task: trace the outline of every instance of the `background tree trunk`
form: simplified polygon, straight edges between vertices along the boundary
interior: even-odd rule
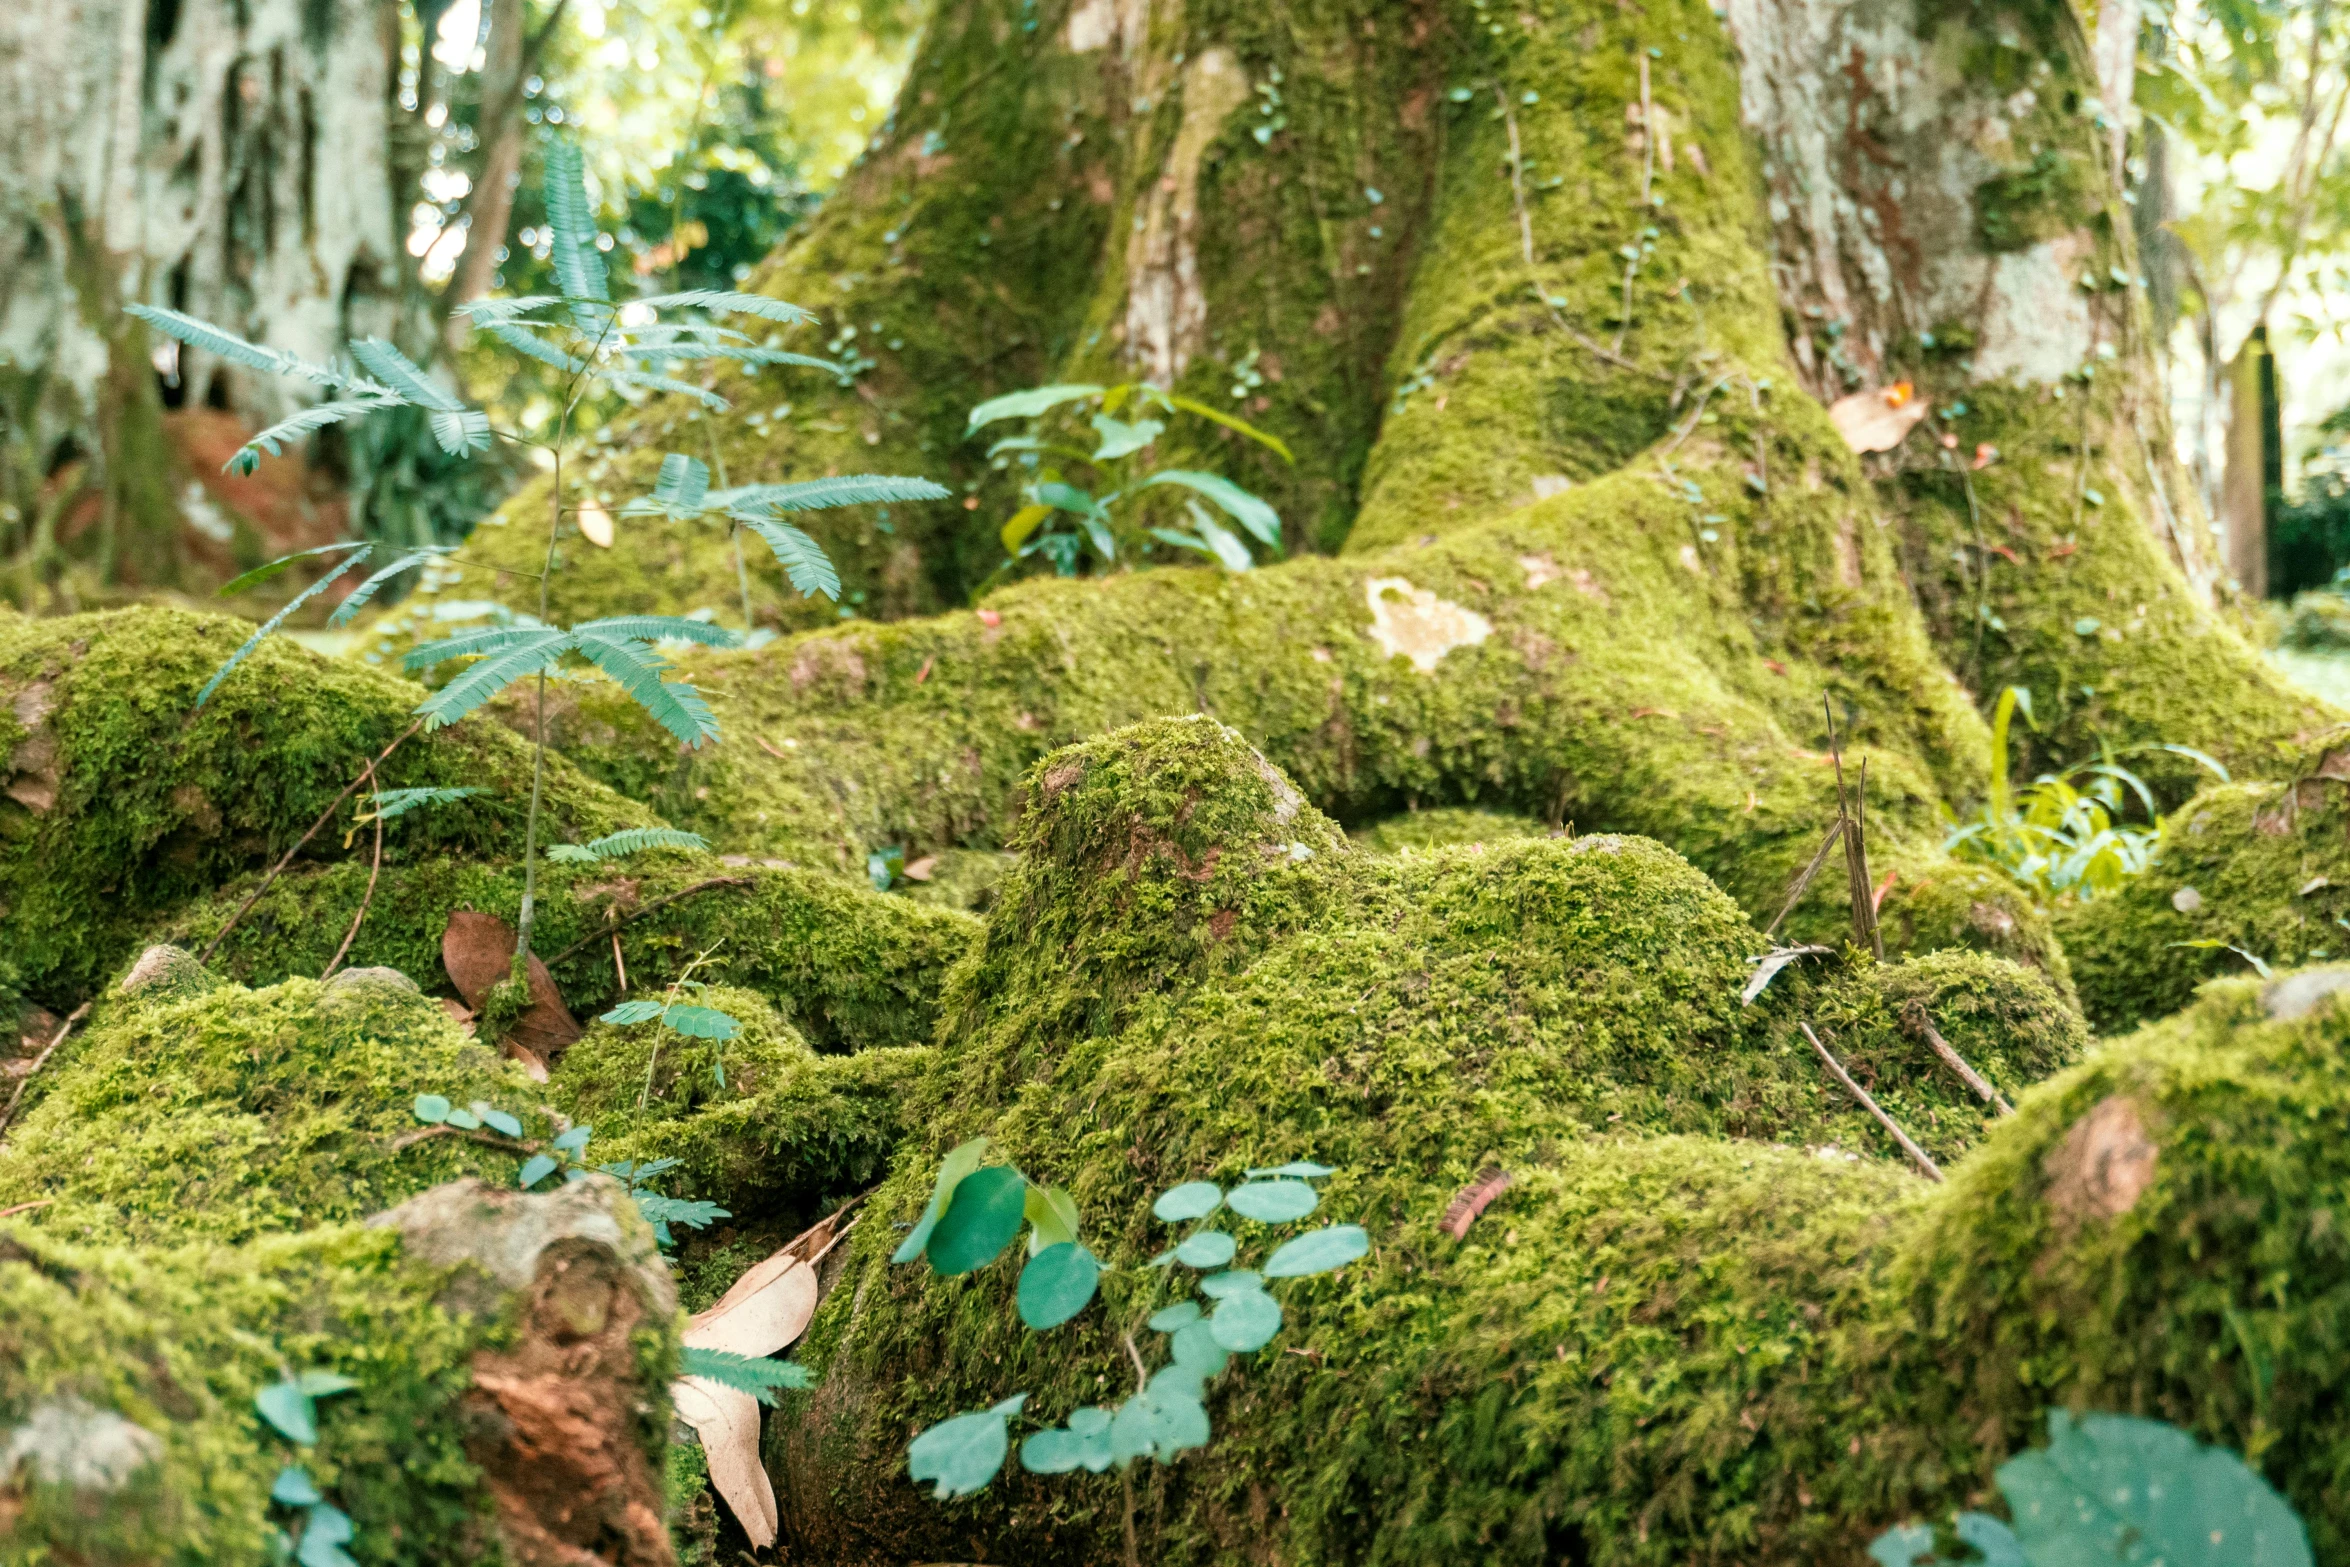
[[[333,356],[348,337],[389,332],[400,282],[387,129],[398,42],[396,6],[387,0],[29,0],[0,16],[0,434],[10,446],[0,541],[13,556],[38,549],[56,563],[56,475],[78,462],[89,468],[80,486],[98,495],[96,560],[102,573],[149,586],[176,582],[185,532],[174,462],[163,436],[157,368],[177,368],[172,401],[221,407],[257,423],[291,411],[289,387],[191,351],[151,362],[158,345],[121,308],[137,300],[183,309],[254,340],[319,360]]]

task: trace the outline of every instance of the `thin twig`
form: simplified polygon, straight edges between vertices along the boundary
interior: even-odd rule
[[[1821,1042],[1808,1022],[1799,1022],[1799,1027],[1836,1080],[1873,1116],[1888,1130],[1928,1177],[1939,1184],[1944,1178],[1937,1165],[1850,1076],[1844,1068]]]
[[[333,816],[340,806],[363,781],[372,777],[389,755],[423,727],[424,720],[419,719],[367,764],[360,775],[353,778],[268,873],[199,955],[199,964],[206,964],[225,938],[299,852]]]
[[[1733,378],[1735,374],[1724,374],[1702,392],[1690,416],[1658,456],[1659,463],[1664,464],[1697,428],[1709,399]]]
[[[91,1002],[85,1001],[68,1016],[55,1034],[19,1080],[5,1108],[0,1108],[0,1135],[4,1135],[32,1079],[41,1069],[77,1023],[90,1011]]]
[[[1922,1005],[1914,1005],[1905,1013],[1905,1021],[1920,1032],[1943,1063],[1952,1069],[1973,1092],[2004,1116],[2014,1114],[2013,1107],[1978,1073],[1956,1051],[1939,1032]]]
[[[1124,1333],[1122,1337],[1124,1345],[1135,1367],[1138,1385],[1137,1390],[1138,1394],[1148,1389],[1148,1372],[1131,1333]]]
[[[1844,831],[1844,819],[1840,813],[1831,824],[1815,854],[1793,882],[1782,908],[1764,932],[1765,938],[1772,938],[1801,899]]]
[[[620,929],[666,906],[703,891],[722,886],[750,886],[754,879],[747,877],[730,876],[706,879],[647,903],[609,926],[575,942],[546,963],[551,969],[587,946],[602,939],[608,933],[616,934]]]
[[[336,953],[321,975],[322,982],[334,974],[351,948],[367,914],[380,875],[384,837],[384,821],[380,799],[374,825],[374,841],[370,875],[363,897],[352,922]],[[371,763],[367,775],[372,786],[374,771]]]
[[[40,1199],[15,1205],[5,1209],[0,1209],[0,1220],[30,1211],[52,1205],[57,1199]]]

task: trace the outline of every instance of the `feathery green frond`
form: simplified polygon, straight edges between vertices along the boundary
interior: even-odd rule
[[[518,298],[486,298],[473,300],[454,307],[456,313],[463,315],[477,325],[495,322],[511,322],[530,315],[549,306],[562,303],[561,296],[526,296]]]
[[[133,303],[125,312],[186,344],[250,368],[302,378],[328,389],[344,386],[366,387],[364,379],[331,366],[317,365],[285,351],[252,344],[212,324],[168,308]]]
[[[791,324],[811,323],[817,319],[814,313],[785,301],[755,294],[717,290],[689,290],[641,298],[636,303],[658,310],[675,307],[687,307],[749,315],[773,321]]]
[[[480,707],[508,685],[555,664],[573,643],[569,634],[551,628],[539,628],[531,633],[535,640],[513,645],[465,670],[413,710],[427,720],[428,728],[439,729],[455,722]]]
[[[437,441],[445,452],[453,456],[462,456],[488,448],[493,438],[487,411],[469,409],[435,410],[428,415],[428,423]]]
[[[410,650],[403,659],[404,668],[412,672],[455,658],[491,654],[538,639],[552,629],[534,622],[530,624],[489,628],[460,633],[420,645]]]
[[[713,411],[723,412],[732,407],[726,399],[711,391],[673,378],[641,372],[614,370],[606,370],[603,378],[612,383],[650,391],[664,392],[694,398]]]
[[[329,620],[330,628],[346,625],[389,579],[426,562],[453,553],[455,546],[426,546],[410,551],[368,576],[343,600]]]
[[[663,509],[673,515],[690,516],[700,512],[709,488],[710,473],[706,464],[695,458],[676,454],[668,454],[663,457],[652,499]]]
[[[775,1389],[803,1390],[814,1385],[810,1370],[790,1361],[747,1357],[727,1351],[689,1346],[683,1350],[682,1373],[746,1394],[761,1403],[772,1406],[776,1405]]]
[[[837,602],[840,591],[840,582],[836,570],[823,549],[813,538],[797,527],[771,517],[760,516],[740,519],[742,524],[759,536],[783,566],[794,588],[804,596],[818,594]]]
[[[923,501],[951,498],[949,490],[927,479],[906,476],[846,475],[793,483],[740,486],[710,496],[707,504],[744,520],[785,512],[809,512],[862,504]]]
[[[219,686],[271,632],[304,604],[366,560],[371,552],[371,546],[361,545],[331,571],[296,596],[260,626],[215,672],[198,694],[194,706],[200,709]]]
[[[407,400],[394,395],[360,400],[332,400],[310,406],[255,434],[223,464],[223,471],[248,476],[256,470],[262,451],[274,456],[283,455],[286,443],[329,426],[383,409],[403,405]]]
[[[707,705],[689,685],[664,680],[673,666],[640,641],[610,639],[576,630],[570,636],[578,651],[619,684],[632,699],[685,746],[695,748],[718,737],[716,720]]]
[[[654,827],[625,829],[590,841],[583,847],[598,859],[618,858],[650,849],[674,849],[707,853],[710,845],[700,835],[672,828]]]
[[[417,809],[448,803],[485,792],[479,787],[417,787],[378,791],[371,798],[375,819],[390,821]]]
[[[539,337],[526,326],[497,318],[475,323],[510,347],[565,374],[577,374],[589,368],[586,363]]]
[[[579,310],[578,302],[608,303],[609,295],[605,261],[597,245],[597,230],[584,188],[584,162],[579,148],[570,142],[556,141],[547,146],[543,155],[542,197],[553,233],[551,259],[562,294],[574,303],[574,315],[588,331],[598,312]]]
[[[575,634],[613,641],[657,642],[663,640],[685,640],[708,646],[733,647],[741,642],[738,633],[709,621],[679,616],[645,615],[625,615],[604,618],[579,624],[573,628]]]
[[[231,597],[282,574],[295,562],[306,558],[352,550],[366,551],[372,549],[371,545],[357,541],[338,541],[285,554],[240,575],[223,584],[217,591],[218,596]]]
[[[666,1027],[690,1037],[722,1040],[734,1038],[740,1031],[740,1022],[732,1016],[716,1008],[687,1004],[671,1004],[662,1009],[661,1020]]]
[[[465,404],[446,389],[433,382],[424,372],[387,340],[369,337],[350,344],[355,359],[404,399],[429,409],[460,412]]]

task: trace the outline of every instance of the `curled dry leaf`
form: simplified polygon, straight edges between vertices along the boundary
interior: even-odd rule
[[[690,1347],[714,1349],[754,1357],[771,1355],[793,1343],[805,1329],[819,1299],[816,1273],[800,1258],[781,1251],[751,1269],[710,1309],[691,1318],[682,1340]]]
[[[590,501],[581,507],[577,515],[577,522],[581,533],[588,542],[600,548],[611,549],[615,540],[615,524],[610,514],[596,502]]]
[[[736,1517],[753,1546],[762,1549],[774,1544],[779,1528],[779,1509],[772,1485],[759,1457],[760,1415],[753,1397],[697,1377],[683,1377],[672,1383],[671,1392],[677,1415],[696,1431],[704,1448],[711,1484]]]
[[[480,1013],[492,988],[508,976],[516,943],[515,933],[503,920],[473,911],[453,912],[442,942],[443,967],[473,1013]],[[544,962],[534,954],[529,961],[528,976],[532,1002],[502,1042],[509,1057],[520,1061],[542,1082],[547,1070],[584,1031],[569,1011]]]
[[[937,861],[935,856],[923,856],[906,864],[903,869],[903,875],[909,880],[917,882],[930,882],[935,874]]]
[[[1514,1184],[1512,1176],[1497,1167],[1486,1167],[1472,1183],[1462,1189],[1448,1206],[1440,1222],[1440,1228],[1457,1240],[1464,1239],[1474,1221],[1492,1201]]]
[[[1902,382],[1886,387],[1868,389],[1848,395],[1829,406],[1829,417],[1851,448],[1857,452],[1880,452],[1894,449],[1929,412],[1929,401],[1916,395],[1910,383]]]

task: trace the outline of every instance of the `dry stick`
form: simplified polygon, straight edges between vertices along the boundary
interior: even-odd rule
[[[1873,882],[1867,859],[1866,836],[1866,788],[1868,759],[1863,757],[1855,797],[1855,820],[1846,840],[1852,849],[1856,878],[1854,890],[1857,901],[1856,907],[1865,912],[1867,940],[1876,959],[1882,963],[1884,953]]]
[[[1821,1042],[1808,1022],[1799,1022],[1799,1027],[1836,1080],[1873,1116],[1892,1134],[1913,1160],[1930,1179],[1940,1183],[1944,1178],[1937,1165],[1849,1075],[1845,1069]]]
[[[199,963],[207,963],[226,936],[252,907],[297,854],[333,816],[340,806],[361,783],[374,775],[375,770],[403,743],[422,728],[424,721],[420,718],[372,760],[335,798],[302,836],[271,869],[238,909],[216,934],[199,957]]]
[[[1655,131],[1648,56],[1643,52],[1638,59],[1641,91],[1641,119],[1644,158],[1640,202],[1643,226],[1653,209],[1652,191],[1657,137]],[[1620,353],[1629,331],[1633,285],[1638,265],[1637,251],[1639,247],[1634,244],[1635,257],[1627,261],[1622,288],[1621,316],[1613,345],[1614,350]]]
[[[1795,879],[1781,909],[1764,933],[1767,939],[1775,939],[1776,933],[1800,900],[1844,831],[1844,819],[1840,813],[1831,824],[1815,854]]]
[[[370,876],[362,901],[346,934],[336,953],[321,975],[321,982],[333,975],[349,952],[367,914],[380,874],[384,836],[382,805],[379,798],[374,825],[374,840]],[[372,787],[373,767],[371,763],[367,774]]]
[[[620,929],[666,906],[703,891],[722,886],[747,886],[752,884],[752,877],[717,877],[698,882],[648,903],[606,928],[578,940],[551,959],[545,960],[550,970],[589,945],[603,938],[608,932],[616,938]]]
[[[0,1220],[53,1204],[57,1199],[40,1199],[15,1205],[5,1209],[0,1209]]]
[[[1877,958],[1882,959],[1881,939],[1877,936],[1863,841],[1864,819],[1856,816],[1848,799],[1830,698],[1823,692],[1823,709],[1827,724],[1831,758],[1834,765],[1840,820],[1844,822],[1849,894],[1856,944],[1869,945]],[[1862,776],[1864,799],[1861,809],[1865,813],[1865,757]]]
[[[1956,1051],[1939,1032],[1922,1006],[1910,1008],[1905,1020],[1919,1030],[1939,1058],[1957,1074],[1968,1087],[2003,1116],[2014,1114],[2013,1107],[1978,1073]]]
[[[68,1016],[50,1041],[19,1080],[5,1108],[0,1108],[0,1136],[4,1134],[14,1116],[32,1078],[38,1073],[75,1025],[89,1012],[91,1003],[86,1001]]]

